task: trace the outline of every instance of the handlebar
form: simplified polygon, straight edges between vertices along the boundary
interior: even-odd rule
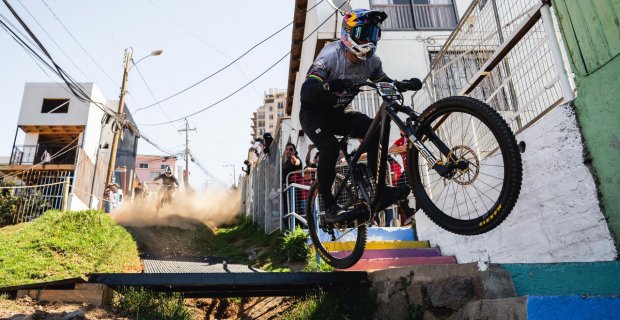
[[[374,82],[363,81],[365,82],[354,83],[347,88],[347,91],[359,91],[360,88],[366,86],[370,87],[376,90],[379,95],[386,100],[390,101],[393,100],[402,100],[403,98],[401,92],[396,87],[395,83],[385,82],[380,82],[372,83]],[[414,116],[416,115],[412,108],[402,104],[392,105],[396,112],[402,112],[410,116]]]

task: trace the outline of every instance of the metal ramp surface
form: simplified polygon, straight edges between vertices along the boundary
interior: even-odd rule
[[[347,286],[356,287],[362,285],[369,285],[369,280],[366,272],[262,272],[240,273],[151,273],[129,274],[91,274],[87,282],[104,284],[114,289],[131,286],[136,287],[143,287],[153,291],[162,292],[182,292],[185,297],[255,297],[296,296],[303,295],[311,290],[320,288],[327,291],[339,286]]]

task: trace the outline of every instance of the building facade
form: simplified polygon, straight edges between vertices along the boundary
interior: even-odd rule
[[[83,83],[79,84],[83,91],[89,94],[90,101],[82,101],[72,95],[64,83],[26,83],[17,125],[15,131],[14,143],[8,163],[0,164],[0,172],[11,177],[20,185],[31,186],[58,183],[68,178],[70,182],[69,196],[66,209],[75,210],[100,207],[107,173],[115,123],[110,115],[118,110],[118,101],[108,101],[94,83]],[[121,186],[124,195],[132,195],[131,186],[134,169],[138,136],[131,116],[125,107],[126,118],[133,124],[124,130],[117,153],[114,180]],[[63,200],[62,187],[44,191],[50,199],[49,203],[52,208],[59,209]],[[38,214],[29,214],[31,218]]]
[[[182,171],[177,168],[177,159],[173,156],[149,155],[137,155],[136,164],[136,178],[137,182],[141,182],[146,186],[147,190],[151,192],[159,190],[159,186],[155,183],[153,181],[157,176],[163,173],[168,166],[173,170],[180,184],[182,184],[182,177],[179,176]]]
[[[269,133],[273,134],[279,118],[283,117],[285,115],[286,93],[284,90],[272,88],[265,93],[264,104],[253,113],[252,124],[252,135],[254,139],[262,137],[264,133]]]

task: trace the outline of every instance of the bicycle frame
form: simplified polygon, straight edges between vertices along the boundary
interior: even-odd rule
[[[419,129],[415,126],[417,118],[413,114],[404,122],[396,115],[402,107],[398,102],[384,97],[381,105],[371,125],[358,149],[368,152],[378,152],[377,157],[377,172],[374,173],[376,189],[374,199],[370,199],[370,196],[360,180],[359,182],[353,174],[356,170],[362,152],[358,152],[351,158],[346,149],[346,144],[342,143],[349,137],[345,136],[340,142],[340,147],[344,154],[349,167],[346,177],[341,184],[335,194],[336,199],[340,195],[349,179],[350,179],[360,192],[365,201],[370,205],[371,210],[374,216],[377,206],[377,201],[386,189],[386,173],[387,159],[389,144],[390,122],[393,121],[400,130],[405,133],[406,138],[438,173],[443,176],[447,174],[451,169],[451,165],[445,166],[442,162],[437,160],[420,139],[416,138]],[[434,133],[432,130],[426,130],[425,134],[439,149],[441,153],[448,157],[451,151]],[[379,144],[377,150],[366,150],[368,141],[374,136],[379,129]]]

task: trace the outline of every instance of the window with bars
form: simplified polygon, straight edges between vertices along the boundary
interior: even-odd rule
[[[382,30],[450,30],[455,28],[457,24],[457,18],[453,0],[371,0],[370,9],[387,12],[388,17],[382,24]]]

